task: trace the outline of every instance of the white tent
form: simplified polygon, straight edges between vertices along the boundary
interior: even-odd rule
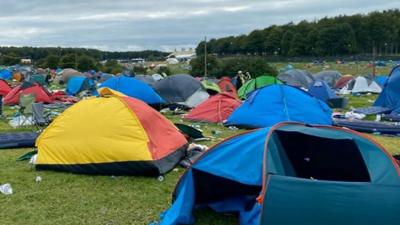
[[[341,94],[348,94],[353,93],[351,94],[358,93],[380,93],[382,90],[380,86],[374,81],[373,80],[369,80],[365,77],[361,76],[358,76],[358,77],[348,82],[347,85],[342,88],[339,92]]]

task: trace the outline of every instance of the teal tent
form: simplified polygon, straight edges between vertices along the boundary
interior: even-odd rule
[[[349,225],[398,225],[400,220],[400,170],[394,159],[378,144],[362,134],[351,130],[328,126],[307,126],[297,123],[281,123],[271,128],[254,130],[229,138],[211,148],[184,173],[177,185],[173,194],[173,204],[162,216],[160,225],[185,225],[195,223],[194,212],[201,208],[210,208],[219,213],[228,213],[238,216],[238,225],[309,225],[313,224],[334,225],[344,224]]]

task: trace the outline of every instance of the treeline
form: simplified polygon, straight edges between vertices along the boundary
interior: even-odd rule
[[[69,55],[77,55],[77,57],[86,56],[90,57],[98,61],[114,59],[115,60],[119,59],[124,60],[124,59],[143,58],[147,60],[161,60],[165,58],[169,53],[158,51],[151,50],[141,51],[115,52],[100,51],[95,49],[75,48],[48,47],[0,47],[0,62],[3,62],[5,64],[9,64],[9,62],[17,62],[21,60],[19,59],[26,58],[30,59],[36,62],[42,60],[49,56],[56,56],[60,58]]]
[[[400,13],[399,9],[393,9],[380,12],[372,12],[366,15],[358,14],[350,16],[339,16],[331,18],[326,17],[317,21],[302,21],[298,24],[290,23],[280,26],[274,25],[261,30],[255,30],[247,35],[232,36],[216,39],[212,39],[207,42],[207,47],[208,53],[216,54],[220,56],[229,55],[272,55],[293,57],[294,56],[341,56],[361,54],[398,55],[400,42]],[[204,41],[198,44],[196,51],[198,55],[204,54]]]

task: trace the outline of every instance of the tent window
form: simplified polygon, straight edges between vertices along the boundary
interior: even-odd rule
[[[292,172],[286,175],[310,179],[337,181],[356,182],[371,182],[368,170],[356,143],[350,139],[333,139],[318,137],[298,132],[281,131],[277,129],[276,133],[280,143],[280,153],[286,156],[285,158],[289,161],[285,167]]]

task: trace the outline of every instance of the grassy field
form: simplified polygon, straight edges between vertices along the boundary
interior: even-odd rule
[[[41,225],[64,224],[146,224],[159,219],[159,213],[168,208],[171,203],[171,194],[176,183],[184,170],[179,167],[167,175],[162,183],[155,178],[143,177],[126,177],[92,176],[46,171],[36,171],[26,162],[16,162],[16,158],[33,149],[15,149],[13,150],[0,150],[0,184],[10,183],[14,190],[14,194],[8,196],[0,195],[0,224],[9,225],[21,225],[30,224]],[[197,225],[220,225],[237,224],[235,217],[221,216],[209,211],[197,213]],[[233,131],[220,125],[199,123],[206,136],[212,136],[213,130],[222,132],[211,141],[200,143],[210,146],[229,136],[242,131]],[[393,154],[399,154],[399,138],[370,135],[389,150]],[[376,95],[360,97],[350,97],[349,108],[371,105]],[[0,132],[9,131],[17,131],[8,125],[7,119],[0,119]],[[179,116],[167,115],[169,119],[175,122],[182,122]],[[6,117],[10,116],[15,110],[8,108],[6,112]],[[34,181],[37,175],[43,177],[41,182]],[[22,130],[32,130],[34,127],[27,127]]]

